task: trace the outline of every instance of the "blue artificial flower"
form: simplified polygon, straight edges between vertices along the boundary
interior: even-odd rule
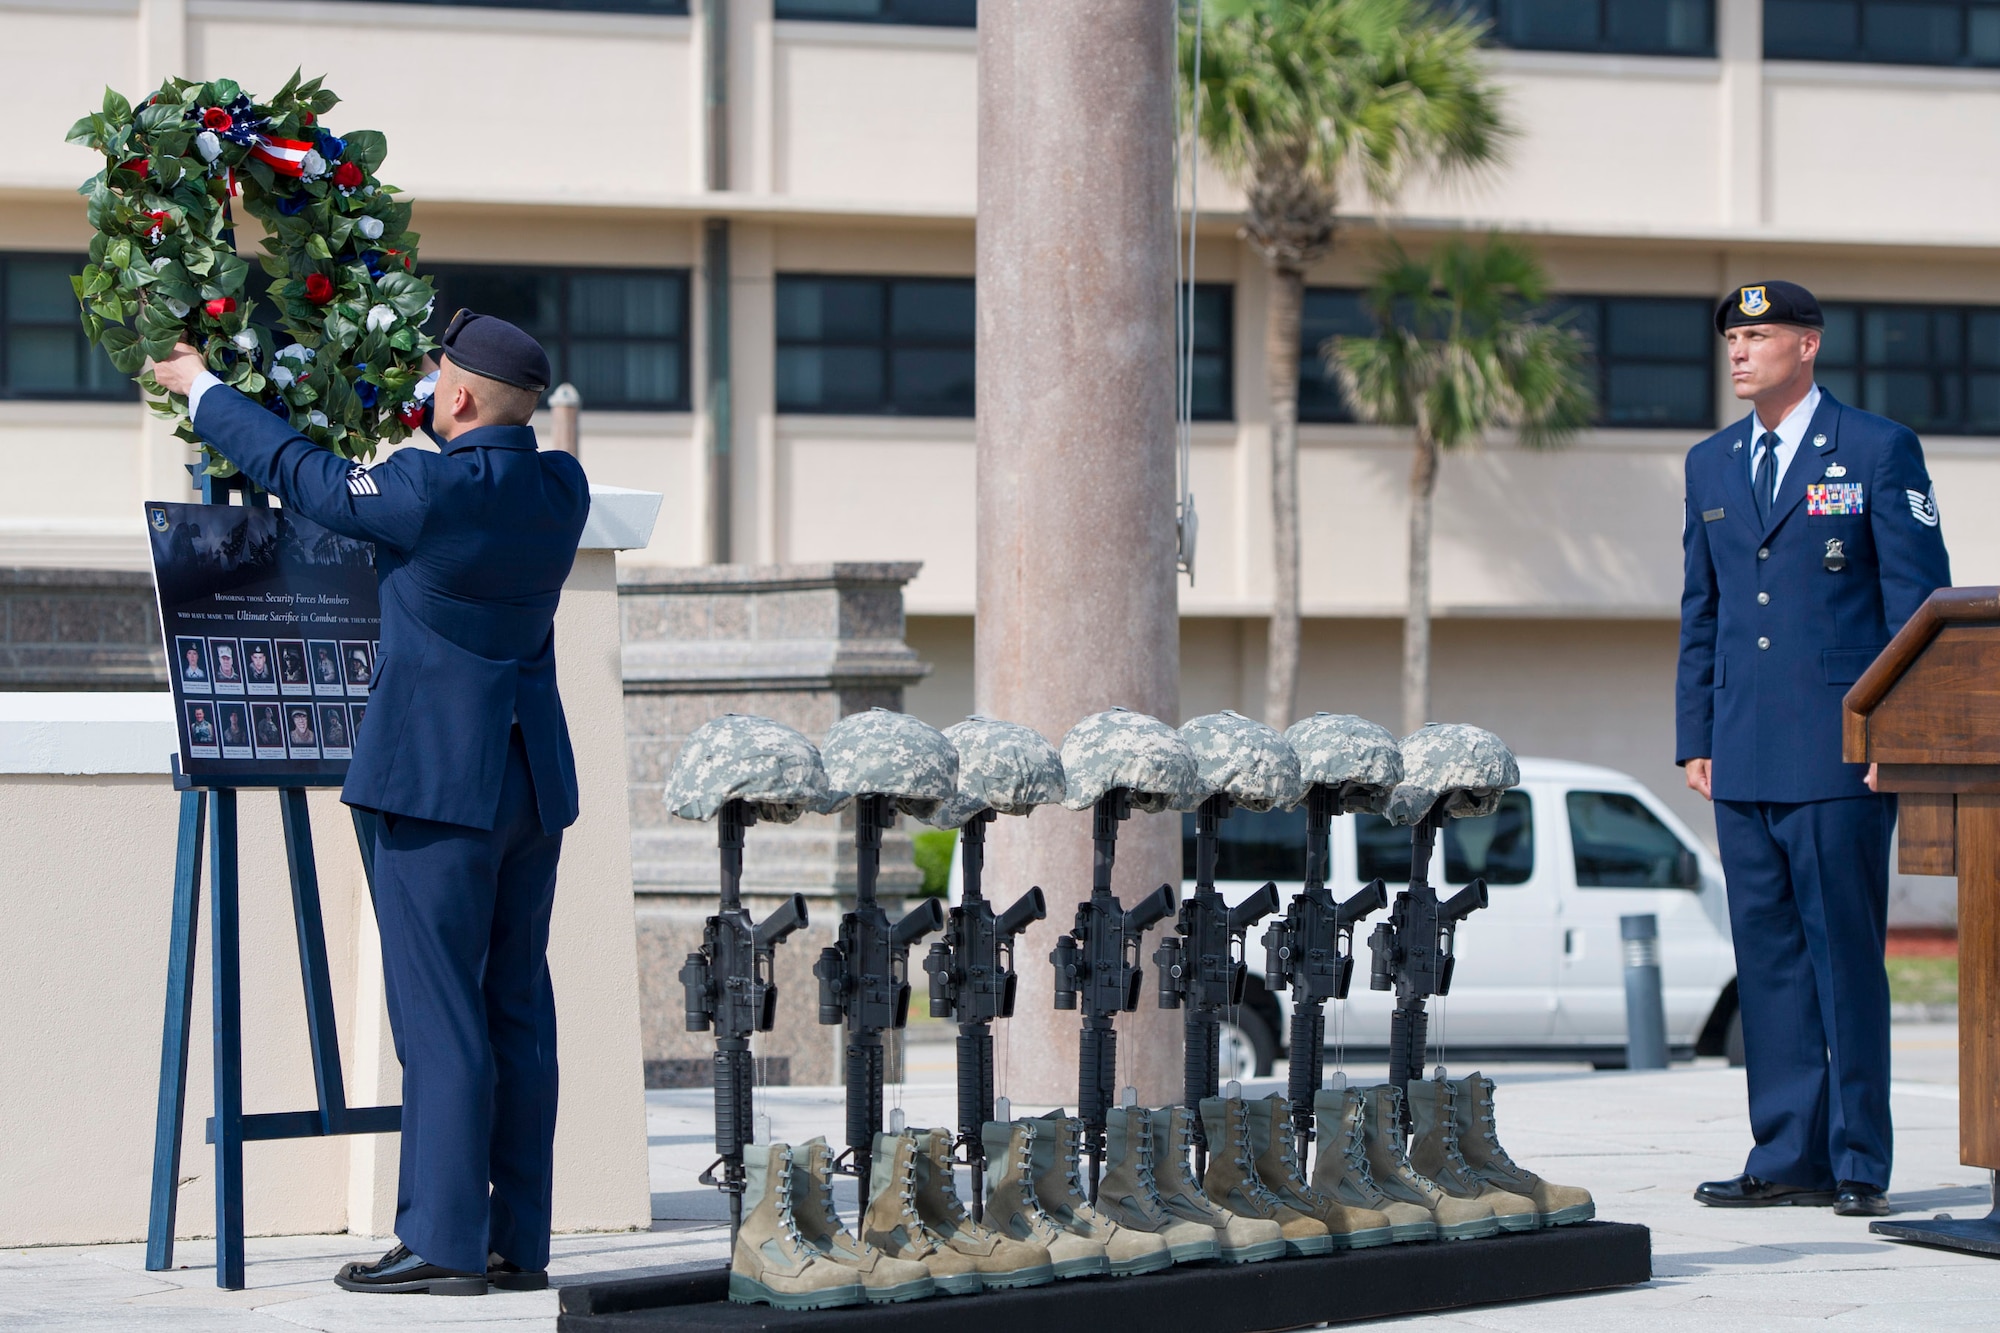
[[[361,257],[372,279],[379,279],[385,271],[380,261],[379,252],[372,250],[363,252]]]
[[[372,408],[376,406],[379,393],[378,386],[369,381],[359,380],[353,384],[354,391],[358,400],[364,408]]]
[[[315,145],[323,158],[330,164],[339,160],[345,151],[346,141],[321,129],[316,136]]]
[[[280,197],[278,204],[279,211],[286,216],[295,216],[305,208],[312,200],[310,195],[301,190],[291,194]]]
[[[288,404],[280,397],[275,397],[265,404],[268,410],[288,422],[290,410]]]

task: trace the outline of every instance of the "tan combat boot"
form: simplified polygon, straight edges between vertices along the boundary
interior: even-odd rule
[[[943,1128],[909,1131],[917,1146],[915,1161],[917,1213],[926,1227],[948,1247],[972,1260],[985,1289],[1003,1289],[1044,1285],[1055,1279],[1049,1250],[1035,1241],[1016,1239],[973,1220],[956,1193],[951,1132]]]
[[[1018,1240],[1032,1241],[1049,1251],[1056,1280],[1107,1273],[1110,1269],[1104,1241],[1065,1229],[1043,1209],[1031,1186],[1032,1140],[1043,1131],[1038,1121],[1026,1119],[1012,1122],[985,1122],[981,1136],[987,1152],[987,1190],[984,1223]]]
[[[1141,1107],[1120,1107],[1108,1112],[1106,1166],[1099,1184],[1097,1207],[1122,1225],[1164,1237],[1174,1263],[1212,1262],[1221,1256],[1215,1228],[1205,1223],[1188,1220],[1168,1210],[1158,1191],[1154,1170],[1150,1111]]]
[[[1254,1169],[1254,1154],[1250,1144],[1248,1109],[1241,1098],[1203,1098],[1199,1106],[1210,1153],[1203,1188],[1209,1200],[1238,1215],[1274,1221],[1279,1225],[1289,1256],[1330,1255],[1334,1246],[1326,1224],[1284,1203],[1265,1186]]]
[[[920,1299],[934,1294],[934,1285],[926,1268],[920,1262],[893,1258],[847,1233],[834,1207],[831,1177],[833,1152],[821,1136],[793,1147],[791,1162],[793,1214],[803,1239],[821,1254],[851,1270],[861,1282],[869,1303],[893,1303]]]
[[[916,1143],[906,1134],[877,1133],[874,1138],[868,1204],[863,1214],[860,1240],[894,1258],[921,1263],[930,1275],[936,1291],[951,1295],[978,1294],[984,1287],[973,1259],[945,1245],[925,1227],[916,1209]]]
[[[1363,1103],[1363,1140],[1369,1173],[1380,1189],[1393,1200],[1416,1204],[1429,1211],[1441,1240],[1482,1238],[1499,1234],[1500,1225],[1488,1203],[1455,1198],[1417,1172],[1406,1154],[1400,1121],[1401,1090],[1386,1084],[1359,1090]]]
[[[1533,1200],[1542,1226],[1563,1226],[1591,1219],[1595,1211],[1591,1193],[1580,1187],[1553,1184],[1515,1163],[1498,1141],[1493,1098],[1494,1081],[1475,1072],[1457,1081],[1456,1116],[1460,1149],[1475,1173],[1498,1187]]]
[[[1032,1161],[1030,1180],[1035,1195],[1049,1215],[1063,1228],[1104,1243],[1109,1274],[1116,1276],[1137,1275],[1168,1267],[1174,1262],[1165,1238],[1123,1226],[1089,1202],[1080,1177],[1082,1123],[1058,1110],[1036,1119],[1036,1132],[1031,1142]]]
[[[744,1147],[747,1182],[743,1217],[733,1248],[728,1291],[731,1302],[762,1303],[784,1310],[819,1309],[862,1304],[867,1297],[856,1273],[822,1254],[802,1238],[793,1213],[790,1151],[785,1144],[751,1144]]]
[[[1286,1251],[1282,1227],[1274,1220],[1235,1214],[1217,1205],[1206,1196],[1192,1174],[1189,1157],[1193,1140],[1193,1115],[1183,1105],[1156,1109],[1150,1119],[1154,1147],[1153,1170],[1155,1182],[1167,1210],[1184,1219],[1215,1228],[1221,1263],[1257,1262],[1282,1257]]]
[[[1439,1231],[1429,1208],[1389,1197],[1369,1172],[1363,1129],[1364,1103],[1357,1088],[1317,1091],[1314,1100],[1318,1148],[1312,1179],[1314,1188],[1349,1206],[1370,1209],[1383,1214],[1389,1221],[1394,1242],[1436,1240]]]
[[[1387,1215],[1375,1210],[1346,1204],[1308,1184],[1297,1157],[1290,1101],[1277,1093],[1245,1104],[1254,1171],[1265,1185],[1281,1202],[1320,1221],[1326,1226],[1336,1250],[1368,1248],[1393,1242],[1393,1232]]]
[[[1497,1186],[1474,1171],[1460,1150],[1456,1104],[1458,1086],[1449,1080],[1413,1079],[1409,1086],[1413,1130],[1409,1155],[1413,1166],[1452,1197],[1489,1204],[1503,1231],[1531,1231],[1539,1228],[1539,1211],[1532,1199]]]

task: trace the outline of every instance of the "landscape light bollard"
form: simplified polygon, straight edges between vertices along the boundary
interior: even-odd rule
[[[1653,913],[1621,916],[1620,929],[1623,948],[1627,1025],[1627,1069],[1665,1069],[1669,1067],[1657,918]]]
[[[579,391],[571,384],[566,382],[556,386],[550,395],[549,404],[553,419],[553,447],[574,457],[579,454],[578,423],[581,401]]]

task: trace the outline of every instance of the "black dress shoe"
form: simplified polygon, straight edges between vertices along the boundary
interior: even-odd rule
[[[1827,1206],[1835,1203],[1835,1192],[1831,1190],[1813,1190],[1761,1179],[1746,1173],[1732,1179],[1702,1183],[1694,1193],[1694,1198],[1704,1205],[1722,1207]]]
[[[1864,1216],[1873,1217],[1890,1215],[1891,1207],[1884,1192],[1872,1186],[1852,1181],[1841,1181],[1838,1187],[1838,1196],[1833,1210],[1841,1216]]]
[[[548,1285],[547,1269],[524,1269],[508,1261],[497,1252],[489,1252],[486,1273],[487,1282],[492,1288],[508,1291],[538,1291],[546,1289]]]
[[[435,1295],[476,1296],[486,1294],[488,1283],[485,1273],[448,1269],[428,1262],[399,1243],[374,1264],[349,1263],[340,1269],[333,1280],[343,1289],[361,1292],[416,1293],[426,1292]]]

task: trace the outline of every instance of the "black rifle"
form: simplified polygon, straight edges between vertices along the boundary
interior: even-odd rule
[[[1047,913],[1040,887],[1034,887],[998,916],[981,894],[986,826],[996,818],[995,811],[985,809],[965,824],[960,839],[963,887],[962,904],[951,909],[943,938],[931,945],[923,965],[929,977],[931,1017],[957,1019],[958,1144],[963,1147],[971,1173],[972,1212],[976,1221],[983,1217],[983,1125],[993,1117],[995,1095],[992,1020],[1013,1016],[1018,981],[1014,968],[1015,937]]]
[[[1266,956],[1266,980],[1273,990],[1293,990],[1288,1093],[1302,1161],[1315,1132],[1313,1100],[1323,1076],[1326,1001],[1347,998],[1354,968],[1352,931],[1358,921],[1387,904],[1386,887],[1378,877],[1345,902],[1336,902],[1326,884],[1331,871],[1330,822],[1340,811],[1336,789],[1318,782],[1309,789],[1307,800],[1307,859],[1302,889],[1291,901],[1286,916],[1270,925],[1263,937]]]
[[[1411,1079],[1421,1074],[1427,1047],[1427,997],[1448,995],[1455,964],[1455,932],[1460,920],[1489,902],[1486,881],[1479,877],[1442,904],[1427,877],[1436,838],[1445,818],[1441,802],[1412,828],[1412,857],[1409,887],[1398,894],[1389,920],[1377,926],[1371,935],[1371,988],[1386,991],[1393,987],[1398,995],[1390,1032],[1390,1081],[1403,1091],[1403,1129],[1408,1132],[1411,1118],[1406,1089]]]
[[[746,1182],[742,1148],[754,1140],[753,1111],[754,1066],[750,1050],[751,1033],[773,1030],[779,994],[773,978],[774,946],[808,923],[806,899],[796,892],[761,923],[755,922],[739,898],[745,829],[756,822],[755,811],[739,799],[724,804],[718,822],[721,893],[721,912],[706,919],[701,949],[688,955],[679,975],[685,990],[685,1024],[690,1033],[715,1029],[714,1082],[717,1159],[698,1179],[724,1191],[729,1197],[732,1244],[740,1221]],[[714,1175],[717,1164],[724,1168],[721,1180]]]
[[[937,898],[926,898],[892,925],[876,899],[882,833],[894,822],[894,811],[887,796],[870,793],[857,796],[855,835],[857,862],[855,907],[842,915],[837,945],[823,948],[813,971],[820,981],[819,1020],[822,1025],[847,1024],[845,1056],[847,1167],[858,1179],[864,1205],[867,1198],[874,1135],[882,1129],[885,1067],[881,1031],[905,1027],[910,997],[907,951],[911,943],[944,925],[944,912]]]
[[[1242,1003],[1248,972],[1239,950],[1248,928],[1278,908],[1278,890],[1271,881],[1231,909],[1214,886],[1219,844],[1219,822],[1230,814],[1234,801],[1227,795],[1218,794],[1206,798],[1197,810],[1195,893],[1182,901],[1174,933],[1165,937],[1152,957],[1159,970],[1159,1006],[1184,1011],[1184,1101],[1197,1127],[1194,1135],[1197,1171],[1205,1170],[1206,1140],[1200,1125],[1200,1100],[1217,1095],[1220,1075],[1220,1023]]]
[[[1172,887],[1164,884],[1128,912],[1110,892],[1118,823],[1130,817],[1129,790],[1117,787],[1096,801],[1093,826],[1094,864],[1091,896],[1078,906],[1072,932],[1059,937],[1049,958],[1055,969],[1054,1009],[1083,1011],[1079,1066],[1079,1112],[1089,1164],[1088,1195],[1094,1203],[1104,1153],[1106,1121],[1116,1093],[1116,1037],[1112,1015],[1137,1010],[1144,976],[1139,961],[1143,932],[1175,911]]]

